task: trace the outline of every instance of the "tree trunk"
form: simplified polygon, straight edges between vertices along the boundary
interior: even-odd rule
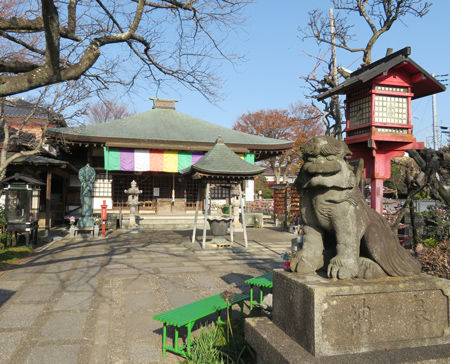
[[[273,170],[275,178],[276,184],[279,184],[280,182],[281,172],[280,167],[274,167]]]
[[[415,252],[416,247],[419,242],[418,243],[417,229],[415,215],[414,201],[411,199],[409,202],[409,207],[411,224],[412,228],[413,238],[413,249]]]
[[[427,164],[416,150],[411,150],[407,152],[415,161],[420,168],[426,175],[430,174],[429,177],[435,184],[437,187],[437,191],[439,195],[442,199],[447,205],[448,206],[450,206],[450,195],[445,188],[441,182],[436,178],[436,174],[431,172],[427,169]]]

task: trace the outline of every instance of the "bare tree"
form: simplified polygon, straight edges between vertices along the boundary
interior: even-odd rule
[[[359,52],[363,53],[363,60],[362,65],[367,65],[371,63],[371,53],[375,43],[381,35],[389,31],[394,23],[407,15],[412,15],[418,17],[422,17],[427,14],[432,4],[430,2],[422,0],[332,0],[334,9],[340,11],[334,20],[335,26],[333,35],[328,15],[322,11],[317,9],[309,12],[309,21],[304,33],[305,38],[313,38],[318,42],[336,46],[350,52]],[[364,47],[353,46],[349,45],[355,36],[351,33],[354,26],[349,23],[348,16],[351,14],[356,14],[360,16],[370,29],[371,34]]]
[[[89,97],[93,91],[88,87],[84,87],[82,80],[70,81],[57,85],[47,86],[33,98],[31,97],[26,100],[0,97],[0,180],[5,178],[8,166],[19,158],[44,153],[46,146],[46,133],[49,127],[56,125],[63,126],[68,121],[76,119],[85,113],[82,101]],[[20,118],[16,116],[12,119],[7,111],[17,107],[25,112]]]
[[[88,104],[87,109],[87,119],[89,123],[96,124],[103,123],[112,120],[126,117],[131,115],[131,113],[128,109],[128,106],[116,99],[110,99],[106,100],[102,100],[94,103]]]
[[[333,52],[324,51],[318,56],[308,55],[315,59],[315,65],[313,70],[309,75],[301,77],[309,88],[312,99],[324,92],[337,86],[339,82],[339,74],[345,78],[349,76],[348,72],[343,68],[337,66],[337,61],[334,52],[335,47],[349,52],[362,53],[363,65],[371,64],[371,56],[374,45],[381,35],[389,31],[394,23],[402,20],[405,16],[410,15],[421,17],[427,14],[431,6],[430,2],[422,0],[331,0],[333,7],[337,11],[335,15],[331,10],[330,14],[320,9],[316,9],[309,12],[309,20],[306,27],[299,29],[302,40],[313,39],[320,45],[324,45],[330,48]],[[342,135],[342,111],[343,107],[337,96],[323,101],[323,121],[326,128],[326,135],[331,135],[341,139]],[[349,16],[353,14],[359,15],[370,30],[370,34],[363,47],[353,45],[356,36],[352,34],[353,26]]]
[[[241,11],[248,1],[240,0],[213,1],[209,0],[192,1],[162,0],[100,0],[86,1],[72,0],[62,1],[42,0],[38,2],[18,0],[10,13],[0,13],[0,37],[3,42],[21,53],[22,57],[20,62],[10,54],[0,58],[0,97],[11,95],[53,84],[83,77],[92,78],[105,83],[127,81],[130,86],[140,77],[150,80],[157,86],[169,80],[175,80],[188,88],[196,90],[208,98],[214,98],[218,80],[213,74],[212,61],[218,58],[235,59],[224,51],[223,42],[234,26],[240,22]],[[124,64],[128,67],[119,78],[117,70]],[[115,46],[114,52],[104,50]]]

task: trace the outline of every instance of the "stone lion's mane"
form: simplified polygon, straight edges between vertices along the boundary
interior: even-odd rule
[[[309,142],[304,144],[301,148],[302,154],[309,155],[321,155],[325,156],[332,155],[352,155],[346,144],[342,143],[339,141],[331,137],[327,137],[327,143],[319,145],[317,143]]]

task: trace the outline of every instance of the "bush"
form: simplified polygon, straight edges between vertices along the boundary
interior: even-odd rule
[[[422,230],[422,238],[424,245],[428,248],[436,247],[438,242],[444,241],[448,240],[450,232],[450,219],[449,208],[446,206],[441,208],[433,207],[429,207],[427,211],[417,214],[422,217],[422,222],[420,223]]]
[[[252,350],[245,340],[243,326],[243,320],[231,320],[233,334],[229,336],[228,328],[226,324],[217,325],[216,323],[212,323],[202,328],[200,334],[195,340],[191,349],[191,358],[186,359],[185,364],[221,364],[244,363],[251,363],[255,362],[255,356]]]
[[[427,249],[434,248],[438,245],[439,242],[435,239],[433,238],[423,239],[424,245]]]
[[[424,249],[418,253],[418,258],[422,265],[423,272],[443,278],[450,279],[450,270],[449,266],[450,260],[450,241],[448,240],[435,244],[437,246]]]
[[[222,339],[222,330],[216,325],[213,323],[203,327],[199,336],[195,341],[191,349],[191,358],[185,361],[186,364],[220,364],[224,363],[224,355],[218,348],[218,344]]]

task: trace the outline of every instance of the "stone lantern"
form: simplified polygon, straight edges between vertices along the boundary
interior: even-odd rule
[[[337,94],[346,94],[346,136],[344,140],[347,144],[352,153],[352,158],[364,158],[364,176],[371,179],[371,207],[381,214],[383,207],[383,181],[391,177],[391,158],[403,156],[406,150],[423,149],[423,142],[417,142],[412,132],[413,127],[411,121],[411,100],[434,94],[445,90],[445,87],[410,58],[410,48],[406,47],[352,73],[346,81],[318,97],[319,101]]]
[[[17,173],[3,180],[5,195],[5,214],[7,222],[7,231],[18,233],[25,233],[27,247],[29,243],[30,233],[35,241],[37,238],[39,204],[40,202],[40,186],[46,185],[43,182],[28,176]]]
[[[131,183],[131,187],[123,191],[128,195],[127,205],[128,205],[130,210],[129,219],[129,229],[133,229],[137,227],[136,220],[136,211],[137,207],[139,204],[139,196],[142,192],[143,191],[138,189],[137,183],[133,180]]]

